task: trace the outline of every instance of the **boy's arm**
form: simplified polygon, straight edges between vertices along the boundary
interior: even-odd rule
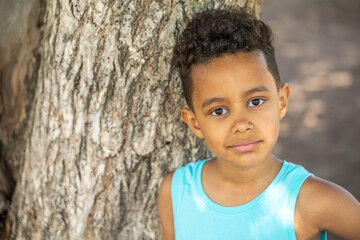
[[[302,188],[298,197],[298,203],[295,212],[296,216],[300,216],[300,219],[306,222],[305,226],[308,230],[312,228],[318,231],[326,230],[345,239],[351,240],[359,239],[360,235],[360,204],[349,192],[337,185],[316,177],[311,177],[306,180]]]
[[[172,203],[171,194],[171,184],[174,172],[171,172],[164,178],[159,188],[158,201],[159,212],[162,230],[162,240],[174,240],[175,238],[174,230],[173,215]]]

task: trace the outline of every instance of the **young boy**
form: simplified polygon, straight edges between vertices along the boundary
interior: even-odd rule
[[[288,106],[289,86],[285,84],[281,85],[272,44],[272,33],[269,27],[241,9],[235,10],[210,10],[198,13],[188,25],[174,48],[174,59],[182,81],[186,100],[189,107],[182,109],[181,116],[191,129],[199,138],[203,138],[216,157],[191,163],[172,172],[164,178],[159,191],[159,210],[162,227],[162,240],[188,240],[265,239],[326,239],[326,230],[347,239],[360,239],[360,204],[350,193],[336,185],[316,177],[309,173],[302,167],[279,159],[271,153],[278,137],[279,122],[286,114]]]

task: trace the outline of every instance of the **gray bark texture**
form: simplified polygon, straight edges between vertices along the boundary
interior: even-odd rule
[[[1,120],[2,162],[7,163],[11,177],[16,184],[6,221],[6,238],[11,239],[159,239],[160,233],[157,205],[157,190],[164,175],[185,163],[210,156],[204,144],[195,137],[180,119],[180,110],[184,105],[180,81],[176,72],[171,66],[172,48],[179,34],[194,13],[206,8],[220,8],[224,6],[249,6],[259,15],[262,0],[213,0],[193,1],[167,0],[163,1],[149,0],[90,0],[86,1],[64,0],[49,0],[35,3],[40,20],[37,26],[40,40],[35,37],[27,48],[31,56],[23,60],[29,76],[21,75],[18,80],[25,97],[21,102],[20,113],[11,126],[21,126],[16,128],[5,127],[4,116]],[[7,79],[2,74],[6,69],[2,63],[1,89],[7,83],[12,91],[11,78],[15,73],[11,70]],[[3,100],[0,104],[3,110],[9,103]],[[22,67],[15,63],[15,67]]]

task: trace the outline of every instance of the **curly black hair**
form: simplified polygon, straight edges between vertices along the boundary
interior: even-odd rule
[[[191,68],[198,64],[207,64],[213,60],[229,54],[236,54],[240,52],[249,52],[255,50],[261,50],[264,54],[269,72],[271,73],[275,80],[276,85],[279,90],[280,84],[280,78],[274,52],[274,48],[272,45],[273,35],[270,27],[260,20],[256,19],[252,14],[248,13],[249,9],[239,8],[234,9],[212,10],[207,10],[197,13],[190,22],[179,38],[174,48],[173,65],[179,69],[179,73],[182,83],[184,96],[189,107],[193,110],[192,99],[193,86],[191,76]]]

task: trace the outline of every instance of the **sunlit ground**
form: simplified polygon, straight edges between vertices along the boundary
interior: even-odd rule
[[[289,83],[291,88],[291,99],[288,114],[282,122],[280,138],[275,151],[281,158],[300,164],[316,175],[339,184],[351,192],[360,201],[360,30],[359,26],[360,18],[360,1],[352,0],[303,0],[299,1],[277,0],[272,0],[264,2],[262,19],[271,25],[276,35],[276,47],[279,67],[282,80]]]

